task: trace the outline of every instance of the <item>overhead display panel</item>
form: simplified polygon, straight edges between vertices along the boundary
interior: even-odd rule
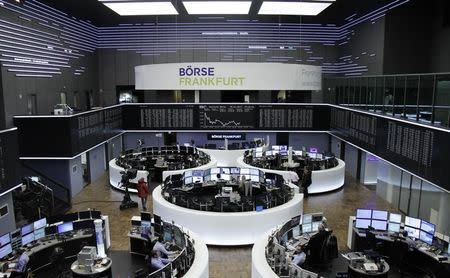
[[[156,64],[137,66],[135,68],[135,82],[137,90],[322,90],[322,74],[321,67],[317,66],[294,64],[270,63],[170,63],[168,64]]]
[[[345,140],[363,148],[398,166],[438,185],[450,191],[450,177],[447,170],[450,163],[450,143],[450,133],[442,130],[429,128],[402,121],[339,108],[331,108],[331,132]]]
[[[315,106],[309,105],[274,105],[230,104],[204,104],[190,105],[144,104],[138,105],[128,105],[124,107],[124,129],[127,130],[287,130],[329,130],[329,107],[319,105]]]

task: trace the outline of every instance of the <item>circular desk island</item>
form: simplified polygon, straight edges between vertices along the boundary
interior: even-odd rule
[[[135,150],[129,150],[118,158],[112,159],[109,163],[109,180],[112,187],[125,192],[125,188],[121,183],[122,176],[121,172],[125,171],[125,167],[136,169],[137,173],[136,177],[130,180],[129,192],[137,194],[136,185],[139,179],[143,178],[146,182],[150,172],[154,172],[157,177],[154,181],[162,182],[168,175],[179,174],[183,173],[187,169],[202,169],[209,168],[216,165],[216,160],[200,150],[193,147],[177,146],[168,146],[166,147],[146,147],[139,151]],[[174,164],[162,163],[157,163],[161,161],[178,160],[179,163]],[[180,160],[187,160],[185,163]]]
[[[169,221],[173,221],[177,224],[187,228],[204,240],[206,244],[228,246],[253,244],[257,238],[273,227],[302,213],[303,209],[303,194],[298,194],[298,187],[291,183],[283,183],[279,189],[272,187],[265,188],[266,184],[258,170],[254,169],[256,176],[261,176],[261,180],[257,182],[255,178],[251,184],[253,188],[253,196],[238,195],[237,191],[233,191],[234,180],[225,182],[220,180],[224,184],[215,184],[211,187],[211,181],[206,174],[203,181],[192,184],[192,178],[198,178],[195,173],[183,175],[183,180],[173,181],[184,188],[205,190],[217,195],[208,195],[199,197],[203,201],[198,201],[199,191],[186,193],[187,191],[178,187],[173,188],[173,183],[168,190],[169,185],[159,186],[153,191],[153,213]],[[241,169],[234,167],[227,168],[223,167],[205,170],[206,173],[211,173],[218,169],[222,171],[229,168],[233,174],[232,168],[243,172],[249,168]],[[223,207],[222,198],[226,198],[226,202],[228,210]],[[283,177],[279,176],[278,183],[282,182]],[[248,178],[245,182],[251,182]],[[170,178],[165,180],[170,181]]]
[[[326,159],[334,159],[337,161],[331,165],[333,166],[326,169],[319,170],[319,169],[311,171],[311,177],[312,181],[308,189],[309,194],[315,194],[328,192],[339,189],[344,185],[345,175],[345,162],[335,157],[331,158]],[[284,169],[271,169],[260,167],[255,166],[251,164],[245,162],[244,156],[240,156],[237,160],[237,165],[240,167],[248,167],[258,169],[263,171],[267,173],[273,173],[278,174],[283,176],[285,180],[295,182],[299,182],[299,177],[294,168],[287,167],[283,170]]]

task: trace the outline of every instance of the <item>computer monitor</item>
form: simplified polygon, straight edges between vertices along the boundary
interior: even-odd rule
[[[424,242],[430,245],[432,245],[433,239],[433,235],[425,232],[421,230],[419,233],[419,239]]]
[[[370,226],[371,222],[371,220],[369,219],[361,219],[357,218],[355,223],[355,227],[359,229],[366,229]]]
[[[434,235],[435,231],[435,225],[429,222],[422,220],[421,221],[421,225],[420,229],[425,232],[429,234],[430,234]]]
[[[94,219],[101,219],[101,212],[97,210],[92,210],[91,213],[91,217]]]
[[[382,231],[386,231],[387,229],[387,221],[381,220],[373,220],[375,219],[371,220],[371,226],[376,230]]]
[[[165,242],[168,242],[172,241],[172,233],[171,229],[168,229],[164,228],[164,233],[163,237]]]
[[[34,240],[38,240],[44,237],[45,237],[45,228],[39,228],[41,229],[34,230]]]
[[[357,209],[356,214],[356,218],[369,219],[373,218],[372,217],[372,210],[370,209]]]
[[[387,221],[388,219],[388,213],[387,211],[379,210],[372,210],[372,219],[381,220],[383,220]]]
[[[272,156],[273,154],[274,153],[270,150],[271,151],[266,151],[265,154],[267,156]]]
[[[82,220],[73,222],[73,228],[74,230],[89,229],[95,229],[94,220],[90,219],[86,219]]]
[[[185,171],[184,174],[185,177],[191,177],[193,172],[191,171],[193,170],[187,170],[189,171]]]
[[[21,228],[21,235],[23,236],[25,235],[33,232],[33,227],[34,227],[33,223],[26,225]]]
[[[390,222],[388,224],[388,231],[392,233],[399,233],[400,231],[400,223]]]
[[[255,208],[255,211],[259,212],[263,210],[265,208],[261,205],[257,205]]]
[[[272,155],[275,155],[281,153],[277,150],[273,150],[272,153]]]
[[[302,233],[308,233],[312,232],[312,223],[306,223],[302,224]]]
[[[36,230],[43,228],[47,225],[47,219],[45,218],[41,218],[43,219],[38,220],[33,223],[33,229]]]
[[[45,227],[45,233],[48,235],[52,234],[56,234],[57,232],[57,227],[56,225],[53,225]]]
[[[11,241],[10,233],[7,233],[3,235],[0,238],[0,246],[3,246],[10,243]]]
[[[291,220],[291,225],[290,223],[291,227],[293,227],[298,226],[300,223],[301,215],[300,215],[293,217]]]
[[[259,170],[257,169],[250,169],[250,175],[253,175],[258,176],[259,174]]]
[[[312,218],[312,222],[321,222],[323,219],[323,214],[321,213],[315,213],[311,214]]]
[[[312,232],[317,232],[319,229],[320,224],[323,222],[320,221],[316,221],[318,222],[312,222]]]
[[[11,244],[8,244],[0,248],[0,259],[2,259],[6,257],[11,254],[13,250],[12,251],[12,247]]]
[[[260,152],[256,152],[255,154],[255,158],[260,158],[264,155],[261,155],[264,153]]]
[[[292,227],[293,237],[296,237],[300,235],[301,233],[301,231],[300,226],[295,226],[293,229]]]
[[[293,152],[295,154],[293,155],[302,156],[302,151],[297,151],[297,150]]]
[[[193,176],[192,179],[192,183],[202,183],[203,181],[203,177],[201,176]],[[225,179],[224,177],[226,176],[224,175],[222,175],[223,180],[224,179]]]
[[[230,168],[230,173],[233,174],[240,174],[240,168],[235,167],[231,167],[233,168]]]
[[[91,211],[89,210],[85,211],[80,211],[79,214],[79,219],[90,219],[91,217]]]
[[[251,177],[251,181],[255,182],[259,182],[259,176],[252,175]]]
[[[276,145],[273,145],[272,147],[272,151],[279,151],[280,150],[280,146]]]
[[[78,214],[78,212],[74,213],[71,213],[63,215],[62,220],[63,218],[63,222],[70,222],[75,221],[79,219]]]
[[[22,236],[22,246],[25,246],[33,241],[34,241],[34,233],[32,232],[30,233]]]
[[[73,222],[66,222],[64,223],[63,223],[57,226],[58,235],[59,234],[64,233],[66,232],[73,231]]]
[[[412,237],[418,239],[419,237],[420,231],[419,229],[407,226],[406,227],[405,225],[404,230],[407,231],[409,237]]]
[[[141,221],[146,221],[151,222],[152,218],[152,214],[149,212],[141,211],[140,215],[141,217]]]
[[[241,168],[240,171],[241,176],[242,175],[246,175],[250,174],[250,169],[248,168]]]
[[[402,217],[402,215],[400,214],[390,213],[389,217],[389,221],[392,222],[397,223],[401,223]]]
[[[306,214],[304,215],[303,216],[302,223],[311,223],[312,221],[312,215],[310,214]]]
[[[211,168],[211,175],[216,174],[217,174],[221,173],[221,169],[219,168]]]
[[[184,183],[185,185],[190,184],[194,183],[193,182],[193,178],[192,177],[188,177],[184,179]]]
[[[309,157],[315,159],[317,158],[317,154],[315,153],[309,153]]]
[[[411,227],[415,228],[420,229],[421,224],[421,220],[419,219],[407,216],[405,218],[405,225]]]

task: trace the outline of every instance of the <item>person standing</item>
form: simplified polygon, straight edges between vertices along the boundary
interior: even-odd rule
[[[141,198],[142,208],[143,206],[143,211],[147,211],[146,210],[147,197],[149,192],[147,181],[146,183],[143,177],[138,180],[137,188],[138,192],[138,197]]]
[[[308,166],[305,166],[304,168],[302,180],[303,193],[305,197],[308,197],[309,193],[308,192],[308,187],[311,185],[312,181],[312,173],[308,168]]]

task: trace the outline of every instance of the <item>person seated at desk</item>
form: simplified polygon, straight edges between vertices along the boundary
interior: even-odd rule
[[[160,251],[152,251],[151,255],[150,264],[151,269],[158,270],[162,268],[166,265],[172,261],[169,259],[162,258],[160,253],[158,252]]]
[[[300,245],[295,251],[292,259],[292,263],[296,265],[301,267],[305,262],[306,260],[306,253],[303,251],[304,247]]]
[[[402,241],[406,242],[408,244],[409,250],[409,251],[413,251],[413,250],[416,246],[416,242],[408,236],[408,232],[406,231],[404,231],[400,234],[404,237],[400,237]]]
[[[153,246],[152,251],[159,251],[162,256],[167,258],[171,255],[177,253],[173,251],[168,251],[165,246],[163,242],[163,237],[161,236],[160,235]]]
[[[24,277],[24,274],[26,270],[27,265],[29,261],[29,257],[23,250],[19,249],[17,252],[17,256],[19,257],[16,263],[10,264],[14,266],[13,267],[8,269],[7,272],[10,272],[10,278],[15,277]]]
[[[318,232],[312,236],[311,237],[308,242],[307,249],[306,247],[305,251],[309,251],[309,257],[308,261],[314,263],[320,263],[321,261],[321,252],[325,242],[327,238],[330,234],[330,232],[326,231],[326,230],[323,224],[321,223],[318,228]]]

